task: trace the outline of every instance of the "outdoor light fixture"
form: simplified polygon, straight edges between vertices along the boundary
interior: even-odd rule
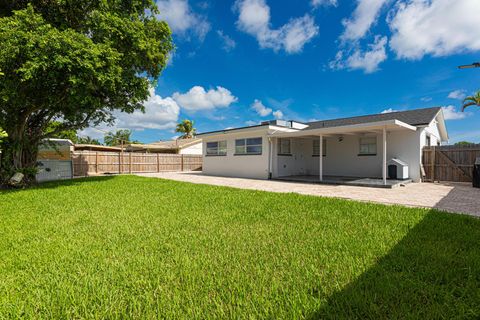
[[[476,68],[480,68],[480,62],[475,62],[469,65],[462,65],[457,68],[461,69]]]

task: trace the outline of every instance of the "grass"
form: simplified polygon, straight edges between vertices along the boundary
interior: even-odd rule
[[[120,176],[51,183],[26,191],[0,191],[0,318],[105,318],[114,319],[137,318],[371,318],[375,319],[388,318],[480,318],[480,220],[470,217],[420,209],[377,205],[336,199],[235,189],[129,176]]]

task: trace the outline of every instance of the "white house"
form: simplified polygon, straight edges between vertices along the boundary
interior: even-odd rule
[[[443,113],[441,108],[428,108],[405,111],[304,123],[293,121],[273,120],[253,126],[203,133],[199,135],[203,141],[203,173],[210,175],[264,179],[302,179],[322,182],[359,180],[355,178],[368,178],[386,186],[393,185],[388,178],[406,179],[416,181],[421,181],[421,160],[423,147],[438,145],[448,140],[448,136]]]

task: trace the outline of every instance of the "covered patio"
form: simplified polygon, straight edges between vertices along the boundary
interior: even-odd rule
[[[418,138],[415,127],[398,120],[389,120],[376,122],[328,127],[316,128],[295,132],[274,133],[270,135],[270,159],[269,168],[271,178],[276,180],[326,184],[394,188],[412,182],[411,178],[401,179],[388,179],[387,166],[388,159],[399,157],[412,164],[416,160],[408,154],[409,150],[416,150]]]

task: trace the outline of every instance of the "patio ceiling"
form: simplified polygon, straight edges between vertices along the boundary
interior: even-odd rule
[[[306,129],[293,132],[275,132],[269,135],[275,137],[297,137],[320,136],[339,135],[375,133],[378,134],[382,133],[383,129],[390,131],[406,130],[407,131],[417,131],[416,127],[398,120],[388,120],[386,121],[382,121],[351,125],[324,128],[312,129]]]

